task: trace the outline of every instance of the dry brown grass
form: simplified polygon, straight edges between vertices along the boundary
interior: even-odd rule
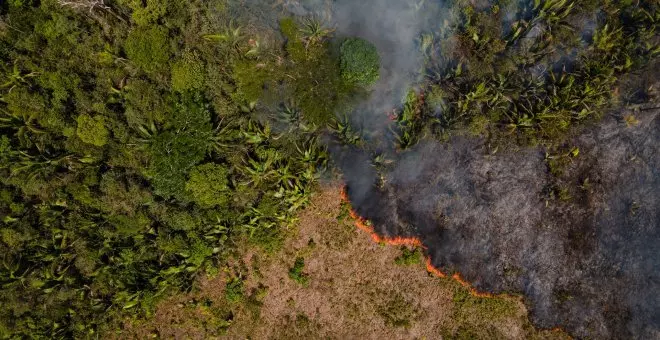
[[[566,338],[561,332],[538,331],[530,325],[525,307],[520,299],[515,297],[475,298],[452,279],[441,279],[429,275],[422,264],[406,266],[396,265],[394,259],[401,254],[400,248],[373,243],[367,234],[359,231],[346,218],[340,218],[342,210],[339,185],[324,187],[315,197],[311,206],[301,213],[299,227],[286,242],[284,248],[276,254],[267,255],[254,249],[247,251],[233,263],[232,268],[212,279],[201,278],[192,293],[176,296],[161,303],[153,317],[146,320],[127,322],[122,337],[144,338],[152,334],[162,338],[191,339],[225,338],[238,339],[287,339],[291,338],[376,339],[498,338],[515,339],[538,338]],[[224,292],[227,278],[240,272],[244,280],[245,298],[239,303],[227,303]],[[298,256],[305,259],[304,273],[308,276],[308,285],[302,285],[289,277],[289,271]],[[223,328],[223,320],[231,319],[231,326]],[[257,293],[266,287],[266,295],[262,297]]]

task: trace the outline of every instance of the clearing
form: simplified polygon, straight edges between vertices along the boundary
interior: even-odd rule
[[[452,279],[435,277],[427,273],[420,252],[408,251],[398,247],[374,243],[368,234],[355,228],[340,197],[341,185],[325,185],[300,216],[298,229],[291,231],[280,250],[268,252],[254,248],[236,257],[215,277],[201,277],[194,285],[190,292],[172,297],[160,303],[153,316],[146,319],[125,320],[121,337],[145,338],[152,337],[187,339],[230,338],[274,339],[302,338],[369,339],[436,339],[440,337],[451,339],[565,339],[570,337],[560,330],[537,330],[530,323],[527,311],[521,297],[501,295],[490,299],[471,296],[468,290]]]

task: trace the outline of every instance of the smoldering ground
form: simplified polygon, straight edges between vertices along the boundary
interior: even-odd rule
[[[479,290],[494,292],[519,292],[524,294],[531,308],[534,321],[541,327],[562,326],[578,337],[650,339],[660,336],[660,301],[656,293],[660,287],[659,258],[656,247],[660,242],[659,226],[660,154],[660,111],[645,116],[638,126],[629,127],[614,117],[578,136],[572,143],[581,150],[581,156],[573,160],[564,176],[572,178],[576,187],[583,183],[569,202],[547,201],[543,194],[550,181],[542,150],[530,149],[491,155],[481,141],[457,138],[445,144],[428,143],[402,155],[395,166],[386,173],[385,185],[380,189],[373,185],[358,197],[356,211],[374,222],[380,234],[416,236],[422,239],[435,265],[449,273],[458,271]],[[348,188],[364,185],[366,173],[355,174],[355,165],[346,173]]]

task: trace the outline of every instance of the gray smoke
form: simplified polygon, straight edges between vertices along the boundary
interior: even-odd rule
[[[390,0],[305,0],[292,3],[289,8],[293,13],[304,16],[317,18],[336,29],[335,36],[339,38],[348,37],[361,37],[371,42],[377,47],[381,60],[381,76],[379,82],[371,88],[367,99],[358,104],[351,116],[354,124],[359,125],[373,135],[369,136],[373,141],[384,134],[390,122],[387,116],[395,108],[400,106],[408,90],[421,79],[424,61],[419,49],[419,39],[422,33],[433,31],[451,19],[449,11],[437,0],[418,0],[412,1]]]
[[[388,120],[386,115],[395,107],[399,106],[409,86],[414,82],[422,63],[421,55],[416,50],[415,42],[420,33],[426,29],[426,20],[422,17],[423,13],[408,2],[400,1],[385,1],[371,0],[365,1],[339,0],[335,3],[333,18],[336,20],[337,32],[340,36],[357,36],[372,42],[378,49],[381,59],[381,78],[372,91],[368,100],[355,111],[362,113],[362,118],[368,123],[370,130],[384,127]]]

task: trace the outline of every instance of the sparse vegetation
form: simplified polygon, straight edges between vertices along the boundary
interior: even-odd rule
[[[628,2],[606,2],[602,4],[602,21],[590,37],[584,37],[581,28],[574,26],[593,9],[592,4],[569,1],[537,1],[533,4],[519,4],[518,21],[514,22],[511,32],[502,31],[500,7],[477,9],[467,2],[461,8],[461,18],[454,27],[444,28],[435,36],[425,36],[423,47],[432,78],[426,87],[429,94],[429,106],[423,110],[417,124],[421,124],[441,139],[456,129],[468,128],[472,134],[483,135],[498,142],[529,144],[552,144],[563,136],[570,128],[599,116],[601,112],[619,101],[614,90],[617,82],[624,74],[644,66],[660,52],[656,38],[657,20],[647,13],[657,12],[657,4],[646,3],[639,5]],[[412,129],[407,103],[398,118],[402,133],[400,144],[404,148],[419,138],[422,128]],[[577,46],[581,46],[575,58],[564,57]]]
[[[239,275],[234,277],[230,278],[227,282],[225,289],[225,296],[226,300],[230,303],[238,303],[242,301],[244,297],[243,286],[243,280]]]
[[[308,274],[304,273],[304,269],[305,263],[304,258],[300,257],[297,257],[293,265],[290,269],[288,274],[291,279],[297,283],[306,287],[309,283],[309,278]]]
[[[473,296],[465,289],[461,287],[456,287],[452,299],[454,303],[453,312],[453,317],[455,321],[450,328],[445,329],[443,335],[451,339],[471,339],[506,338],[507,336],[503,333],[506,329],[496,326],[511,319],[515,320],[522,316],[515,314],[516,308],[516,301],[509,299],[504,299],[482,298]],[[492,322],[486,322],[487,319]]]
[[[387,326],[409,328],[412,324],[419,316],[420,311],[409,301],[404,298],[401,293],[397,293],[387,294],[387,297],[378,308],[378,312]]]
[[[408,247],[401,247],[401,255],[394,259],[397,265],[417,265],[421,263],[423,254],[420,248],[409,249]]]

